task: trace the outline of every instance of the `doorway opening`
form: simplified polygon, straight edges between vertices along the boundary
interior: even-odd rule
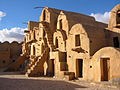
[[[83,76],[83,59],[77,59],[76,62],[77,66],[76,64],[76,76],[82,78]]]
[[[51,73],[52,71],[51,76],[53,76],[55,75],[55,68],[54,59],[51,59]]]
[[[101,81],[108,81],[110,77],[110,58],[101,58]]]
[[[58,38],[56,36],[55,41],[55,47],[58,48],[59,48],[58,42]]]

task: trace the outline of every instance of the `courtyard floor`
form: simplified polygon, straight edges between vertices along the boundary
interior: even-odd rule
[[[114,86],[103,85],[101,84],[89,83],[82,81],[68,81],[51,78],[41,77],[34,78],[32,77],[29,78],[24,75],[20,75],[19,73],[9,72],[0,72],[0,90],[120,90],[120,88],[118,88]]]

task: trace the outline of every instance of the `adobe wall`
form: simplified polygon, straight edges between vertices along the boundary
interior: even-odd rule
[[[101,63],[100,63],[102,58],[109,58],[110,60],[110,67],[109,65],[110,73],[109,80],[113,80],[111,79],[115,77],[120,77],[120,69],[119,71],[120,66],[119,61],[120,63],[120,49],[112,47],[107,47],[103,48],[96,52],[91,60],[91,65],[92,67],[90,71],[92,71],[90,72],[94,74],[90,74],[90,76],[91,78],[89,79],[97,81],[101,81],[101,76],[102,78],[101,73]]]
[[[0,43],[0,68],[2,68],[6,67],[10,64],[14,62],[15,62],[15,60],[19,57],[22,52],[21,51],[21,47],[22,49],[21,43],[13,42],[12,43],[6,42],[2,42],[4,43]]]
[[[61,77],[63,78],[65,73],[63,72],[70,72],[75,73],[75,77],[79,77],[79,70],[78,60],[82,60],[83,67],[80,68],[82,68],[82,72],[81,73],[83,74],[81,78],[85,80],[101,81],[101,67],[100,69],[101,63],[101,57],[103,58],[105,57],[110,58],[110,68],[111,66],[110,73],[110,80],[113,77],[119,76],[119,72],[115,70],[114,72],[114,68],[118,68],[119,68],[119,63],[118,65],[117,62],[119,62],[118,57],[119,59],[119,55],[117,56],[115,55],[119,54],[119,50],[114,49],[116,48],[112,48],[110,47],[114,47],[113,38],[116,37],[120,38],[119,33],[120,35],[120,32],[119,25],[114,27],[115,18],[110,21],[110,25],[114,25],[107,28],[107,25],[96,21],[93,17],[84,15],[77,13],[60,10],[45,7],[42,12],[41,16],[40,17],[40,22],[37,22],[37,27],[36,25],[36,21],[31,28],[33,29],[27,31],[26,37],[24,45],[25,48],[28,53],[27,55],[30,56],[31,62],[33,61],[33,63],[35,62],[35,58],[42,55],[44,56],[45,54],[44,52],[46,47],[49,47],[50,51],[49,52],[48,51],[46,56],[49,56],[49,59],[43,62],[40,62],[43,64],[45,75],[48,71],[50,75],[51,74],[55,75],[57,77]],[[30,70],[35,73],[36,73],[37,70],[29,69],[28,71]],[[38,68],[37,65],[33,65],[37,68]],[[116,63],[117,65],[117,67],[116,67]]]
[[[76,13],[72,13],[65,11],[61,11],[60,15],[58,17],[57,24],[57,28],[56,33],[55,31],[53,38],[54,36],[54,46],[56,43],[56,37],[58,40],[58,48],[56,48],[56,50],[67,53],[67,58],[68,71],[71,72],[75,72],[75,76],[78,77],[77,64],[77,59],[83,59],[83,76],[82,78],[86,80],[88,76],[87,77],[88,73],[90,60],[89,60],[94,53],[101,48],[105,46],[106,46],[106,41],[105,36],[104,29],[107,25],[102,23],[96,22],[94,18],[89,16],[84,15]],[[76,48],[75,43],[76,43],[75,38],[76,35],[80,35],[80,46],[77,46]],[[60,23],[61,25],[62,23],[62,29],[61,27]]]

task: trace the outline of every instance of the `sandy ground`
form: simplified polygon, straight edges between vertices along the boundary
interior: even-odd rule
[[[26,77],[23,75],[21,75],[17,73],[7,73],[3,72],[5,73],[0,73],[0,90],[120,90],[120,88],[112,87],[105,86],[101,85],[90,84],[83,82],[77,81],[73,82],[75,81],[70,81],[60,80],[52,78],[41,77],[37,78],[30,78]]]

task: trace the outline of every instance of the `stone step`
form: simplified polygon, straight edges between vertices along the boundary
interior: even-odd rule
[[[38,73],[41,66],[41,61],[44,60],[45,56],[47,56],[49,48],[46,48],[41,57],[37,59],[35,63],[29,68],[31,69],[28,69],[26,75],[28,76],[37,75],[37,73]]]

